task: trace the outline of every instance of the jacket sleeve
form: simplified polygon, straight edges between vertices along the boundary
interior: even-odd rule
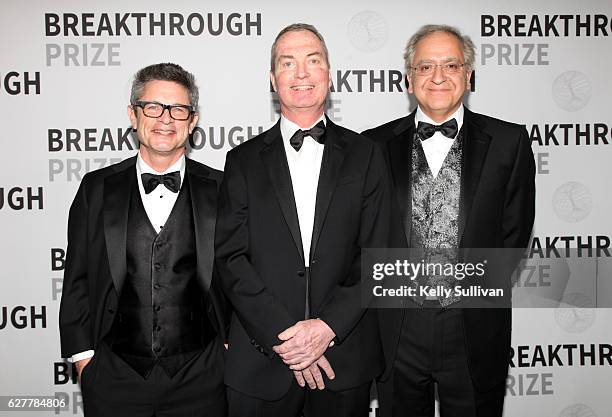
[[[329,300],[321,310],[319,316],[336,333],[336,342],[341,343],[347,337],[366,311],[362,298],[361,263],[364,248],[383,248],[387,246],[390,210],[390,186],[383,156],[379,147],[374,144],[367,167],[361,202],[360,226],[356,248],[347,279],[341,284],[337,284]]]
[[[246,178],[239,161],[233,152],[229,152],[227,156],[224,176],[219,199],[219,208],[215,238],[215,255],[222,288],[231,302],[238,317],[254,345],[261,345],[267,355],[273,356],[272,347],[280,343],[277,335],[296,322],[283,305],[268,289],[251,262],[250,249],[251,240],[249,234],[249,213]]]
[[[93,349],[92,328],[90,322],[89,286],[87,273],[88,265],[88,204],[86,191],[88,180],[87,174],[82,181],[69,211],[68,228],[68,241],[59,316],[61,347],[62,357],[69,357],[76,353]]]

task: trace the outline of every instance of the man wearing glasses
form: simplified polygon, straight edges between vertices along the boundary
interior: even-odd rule
[[[222,173],[185,157],[186,140],[198,121],[198,90],[193,76],[178,65],[168,63],[149,66],[138,71],[133,81],[128,115],[140,142],[139,154],[118,164],[88,174],[84,177],[70,210],[68,229],[68,246],[60,313],[62,356],[73,359],[80,379],[86,416],[225,416],[226,406],[223,378],[225,327],[225,302],[213,272],[213,248],[218,189]]]
[[[396,202],[393,209],[390,246],[428,250],[467,248],[525,248],[530,237],[534,216],[534,161],[528,136],[524,127],[471,112],[462,103],[462,98],[469,88],[475,53],[472,41],[453,27],[427,24],[414,34],[408,42],[404,56],[410,93],[415,95],[418,107],[412,114],[363,133],[379,142],[383,148],[391,175]],[[381,416],[433,417],[436,390],[439,398],[441,417],[501,416],[510,355],[511,311],[507,309],[452,308],[462,306],[461,298],[438,296],[406,300],[406,309],[382,309],[378,312],[387,367],[378,385]]]

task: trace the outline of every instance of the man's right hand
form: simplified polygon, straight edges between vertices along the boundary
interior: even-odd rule
[[[88,364],[91,361],[92,357],[91,357],[84,359],[74,362],[76,368],[79,382],[81,379],[81,375],[83,370]]]
[[[301,387],[304,387],[308,383],[309,388],[323,390],[325,387],[324,380],[319,368],[322,369],[330,380],[335,379],[335,374],[330,364],[323,354],[321,357],[308,367],[300,371],[293,371],[296,380]]]

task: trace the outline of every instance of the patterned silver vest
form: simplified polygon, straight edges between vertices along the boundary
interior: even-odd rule
[[[463,149],[461,131],[455,140],[444,161],[436,178],[432,175],[418,135],[414,135],[412,154],[412,220],[411,248],[423,248],[424,256],[423,260],[427,263],[443,264],[456,262],[459,233],[459,217],[462,157]],[[445,288],[452,288],[456,284],[454,278],[437,274],[430,274],[419,279],[419,284],[434,287],[441,286]],[[437,299],[443,307],[459,301],[460,297],[452,295],[445,298],[441,296]]]

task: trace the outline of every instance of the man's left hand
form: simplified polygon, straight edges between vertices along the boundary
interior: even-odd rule
[[[317,319],[310,319],[301,321],[290,327],[278,335],[279,339],[285,341],[281,344],[273,347],[274,352],[278,354],[291,370],[302,370],[308,367],[321,357],[329,346],[335,336],[333,331],[323,320]]]

